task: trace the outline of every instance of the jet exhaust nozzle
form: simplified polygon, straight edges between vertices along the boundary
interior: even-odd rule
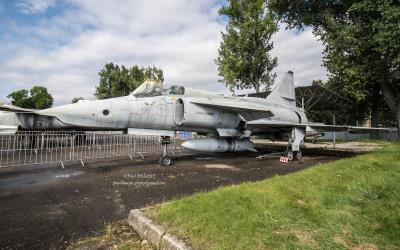
[[[192,150],[196,151],[209,152],[236,152],[251,151],[256,152],[258,151],[254,148],[254,144],[250,140],[242,139],[235,139],[213,138],[200,138],[196,139],[192,139],[182,143],[182,147]]]

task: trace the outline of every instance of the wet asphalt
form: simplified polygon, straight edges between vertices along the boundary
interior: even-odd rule
[[[221,186],[236,184],[243,182],[262,180],[277,175],[282,175],[308,168],[320,163],[327,162],[340,159],[336,156],[306,156],[300,161],[287,165],[279,162],[278,156],[272,157],[262,160],[255,159],[257,155],[270,152],[263,149],[257,153],[198,154],[188,153],[175,157],[171,166],[165,167],[158,166],[156,156],[151,156],[141,159],[132,160],[124,158],[94,161],[86,163],[84,167],[76,163],[67,164],[64,170],[57,165],[44,165],[17,167],[0,169],[0,249],[64,249],[72,242],[82,237],[97,235],[108,223],[122,219],[127,218],[130,209],[139,208],[192,194],[196,192],[211,190]]]

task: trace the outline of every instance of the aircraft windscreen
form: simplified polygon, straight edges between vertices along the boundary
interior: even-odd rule
[[[185,91],[185,87],[176,85],[169,86],[165,86],[161,84],[159,84],[155,82],[149,82],[143,84],[136,89],[132,94],[133,95],[137,97],[151,97],[165,95],[183,95]]]
[[[167,90],[167,95],[184,95],[185,91],[185,88],[182,86],[174,85],[170,87]]]
[[[164,91],[165,91],[162,86],[152,86],[151,88],[147,88],[137,92],[133,93],[132,94],[137,97],[148,97],[159,96],[164,95]]]
[[[131,93],[131,95],[133,95],[137,97],[155,96],[162,95],[163,93],[163,86],[161,81],[149,80],[147,80],[144,82]]]

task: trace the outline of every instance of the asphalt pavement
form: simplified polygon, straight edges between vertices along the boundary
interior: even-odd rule
[[[166,167],[158,166],[156,156],[148,157],[143,160],[138,159],[134,161],[125,158],[94,161],[86,163],[84,168],[78,164],[69,164],[63,169],[56,165],[40,165],[0,169],[0,249],[63,249],[72,242],[82,237],[97,235],[107,224],[127,217],[130,209],[143,207],[195,193],[214,189],[221,186],[236,184],[247,181],[257,181],[277,175],[282,175],[297,171],[325,162],[336,160],[338,156],[306,156],[300,161],[287,165],[279,162],[278,157],[271,157],[261,160],[256,159],[257,155],[269,152],[263,151],[257,153],[189,154],[175,157],[173,165]]]

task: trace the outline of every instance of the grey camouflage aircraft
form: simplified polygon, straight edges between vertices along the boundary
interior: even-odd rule
[[[130,95],[123,97],[92,101],[82,100],[77,103],[60,106],[43,110],[24,109],[8,105],[0,105],[0,110],[4,111],[0,117],[0,129],[7,130],[13,129],[24,130],[120,130],[129,131],[135,134],[158,135],[165,139],[164,144],[168,143],[168,138],[178,131],[190,131],[205,135],[206,137],[187,140],[181,146],[193,150],[212,152],[245,151],[256,151],[250,139],[250,135],[259,135],[267,138],[278,139],[285,136],[289,138],[287,154],[289,160],[302,158],[300,147],[306,135],[328,131],[373,132],[383,129],[346,126],[337,126],[309,122],[303,109],[296,106],[293,74],[290,70],[265,99],[252,97],[237,97],[227,96],[207,91],[194,89],[176,85],[167,87],[158,82],[152,81],[146,81]],[[171,161],[165,150],[160,158],[160,164],[169,165]]]

